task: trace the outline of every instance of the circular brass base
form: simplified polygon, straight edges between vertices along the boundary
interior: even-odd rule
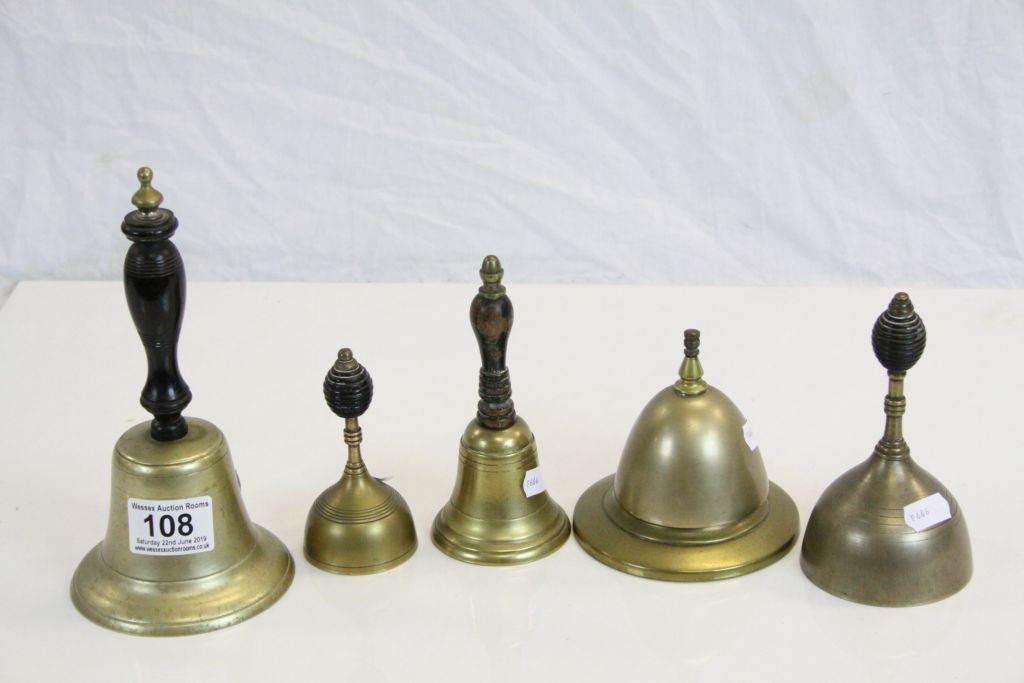
[[[103,543],[98,544],[82,560],[71,581],[71,598],[76,608],[88,619],[109,629],[137,635],[163,636],[195,634],[227,627],[249,618],[273,605],[288,590],[294,575],[294,563],[284,544],[266,529],[253,525],[257,542],[247,557],[227,570],[198,578],[176,581],[146,581],[118,573],[105,562],[102,553]]]
[[[794,545],[799,529],[799,517],[794,501],[777,485],[770,483],[766,514],[761,522],[744,533],[717,541],[679,542],[675,529],[665,528],[666,542],[658,542],[632,534],[615,523],[605,509],[606,496],[612,497],[608,504],[617,505],[612,490],[615,475],[609,475],[586,490],[576,505],[573,522],[575,534],[580,544],[591,556],[614,569],[645,578],[676,581],[705,581],[735,577],[758,570],[782,558]]]
[[[512,565],[525,563],[540,559],[552,553],[562,546],[570,535],[570,524],[567,516],[558,504],[548,498],[547,504],[535,512],[526,516],[512,519],[481,519],[470,517],[449,503],[439,513],[433,522],[432,539],[436,547],[449,556],[464,562],[483,565]]]

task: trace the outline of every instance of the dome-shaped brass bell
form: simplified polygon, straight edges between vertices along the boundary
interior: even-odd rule
[[[544,557],[563,545],[571,532],[567,516],[546,491],[539,468],[536,443],[528,424],[515,411],[506,359],[508,337],[513,321],[512,304],[501,281],[503,270],[497,257],[491,255],[484,259],[480,272],[483,283],[470,308],[470,320],[479,345],[482,362],[479,379],[479,398],[477,415],[466,428],[461,439],[457,478],[451,498],[434,519],[432,539],[438,548],[453,558],[477,564],[504,565],[524,563]]]
[[[872,346],[877,359],[888,370],[889,387],[885,402],[886,421],[884,434],[867,460],[840,476],[824,492],[812,511],[802,545],[801,566],[810,580],[824,590],[851,601],[880,606],[909,606],[937,601],[955,593],[967,584],[972,574],[972,556],[966,521],[957,502],[945,486],[913,461],[902,433],[902,417],[906,409],[903,387],[906,372],[918,362],[926,345],[926,330],[907,293],[896,293],[887,310],[879,316],[872,331]]]
[[[583,493],[574,511],[574,531],[583,548],[599,561],[621,571],[648,578],[681,581],[713,580],[746,574],[782,558],[795,542],[799,523],[795,503],[781,488],[769,481],[753,431],[735,404],[724,394],[704,381],[699,358],[699,331],[685,331],[685,357],[678,382],[656,394],[639,415],[626,442],[616,474],[600,480]]]
[[[395,489],[370,475],[361,457],[362,434],[358,419],[368,408],[372,399],[373,385],[369,373],[356,361],[348,347],[339,351],[336,362],[326,375],[323,386],[324,395],[328,405],[335,414],[345,419],[344,440],[348,447],[348,460],[341,479],[322,493],[315,501],[308,514],[305,533],[304,552],[307,559],[316,566],[330,572],[354,575],[375,573],[396,567],[411,557],[417,546],[416,532],[409,508],[402,497]]]
[[[137,424],[122,435],[114,449],[108,526],[105,539],[83,558],[72,579],[71,595],[76,608],[89,619],[108,628],[140,635],[183,635],[222,628],[251,617],[275,603],[291,585],[295,566],[285,546],[271,533],[250,521],[241,499],[239,481],[223,433],[210,422],[181,415],[193,397],[178,368],[177,347],[185,302],[185,274],[180,254],[170,239],[179,225],[172,211],[158,207],[163,197],[149,184],[153,173],[146,167],[137,172],[142,187],[131,199],[138,209],[127,215],[121,229],[132,242],[124,263],[124,284],[130,312],[146,351],[149,372],[140,403],[155,416],[151,423]]]

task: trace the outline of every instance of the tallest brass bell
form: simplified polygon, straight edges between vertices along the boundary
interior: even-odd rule
[[[705,382],[699,357],[699,331],[685,331],[685,356],[678,381],[656,394],[639,415],[624,446],[617,472],[596,482],[580,498],[574,512],[574,530],[583,548],[599,561],[621,571],[648,578],[679,581],[700,581],[726,578],[751,572],[778,560],[793,546],[798,530],[798,515],[794,502],[780,487],[769,481],[753,430],[735,404],[723,393]]]
[[[177,345],[184,310],[185,274],[180,254],[171,239],[179,223],[172,212],[159,206],[162,196],[150,185],[151,171],[146,167],[137,172],[142,187],[131,199],[138,209],[126,215],[121,231],[133,242],[125,258],[124,283],[129,309],[146,351],[149,371],[140,402],[154,416],[151,422],[139,423],[123,434],[114,447],[107,535],[80,563],[71,582],[71,597],[77,609],[87,618],[107,628],[139,635],[182,635],[214,630],[245,620],[274,604],[290,586],[295,568],[287,548],[271,533],[251,522],[241,499],[239,480],[223,433],[210,422],[181,415],[193,397],[178,368]]]

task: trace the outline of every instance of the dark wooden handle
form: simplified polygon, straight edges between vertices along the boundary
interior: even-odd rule
[[[177,360],[177,346],[183,319],[186,289],[185,271],[180,254],[170,239],[177,227],[177,220],[171,211],[154,206],[137,210],[127,215],[122,225],[122,231],[133,242],[126,255],[124,266],[124,286],[129,309],[147,356],[148,376],[140,398],[141,405],[154,416],[150,431],[153,438],[162,441],[171,441],[184,437],[189,429],[181,414],[193,397],[180,372]],[[151,172],[142,185],[147,189]],[[139,173],[140,181],[144,177],[143,168]]]
[[[355,360],[349,348],[343,348],[338,353],[337,360],[325,377],[323,388],[325,399],[331,410],[341,418],[357,418],[366,412],[372,400],[373,392],[372,378],[363,366]]]
[[[482,365],[479,382],[479,397],[477,419],[483,426],[493,429],[503,429],[513,424],[516,418],[514,404],[511,398],[511,385],[509,372],[506,363],[508,339],[514,318],[513,306],[501,282],[503,271],[499,260],[494,256],[489,256],[484,259],[480,272],[483,283],[470,308],[470,319],[479,347]]]
[[[906,293],[900,292],[895,295],[886,311],[882,313],[876,321],[872,333],[872,346],[877,359],[890,373],[904,373],[916,364],[922,355],[926,344],[926,330],[924,324]]]

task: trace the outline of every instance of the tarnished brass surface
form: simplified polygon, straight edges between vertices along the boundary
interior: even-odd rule
[[[906,371],[918,361],[925,347],[925,329],[907,294],[899,292],[877,321],[873,333],[873,345],[877,358],[889,370],[889,390],[885,400],[886,426],[882,437],[867,460],[842,475],[826,489],[812,511],[802,546],[801,565],[808,578],[823,590],[852,601],[879,606],[912,606],[936,601],[958,592],[969,582],[973,568],[970,541],[964,516],[955,498],[938,480],[914,462],[902,432],[902,417],[906,408],[903,386]],[[951,518],[918,532],[905,522],[904,507],[936,493],[940,493],[950,506]]]
[[[686,356],[680,370],[680,381],[656,394],[639,415],[625,444],[617,472],[591,486],[578,501],[573,517],[575,534],[586,551],[605,564],[634,575],[665,580],[698,581],[732,577],[753,571],[781,558],[794,544],[800,523],[794,502],[782,489],[768,481],[759,448],[750,449],[744,436],[745,417],[728,397],[705,382],[698,357],[699,335],[694,329],[686,332]]]
[[[373,385],[369,373],[355,360],[350,349],[344,348],[339,351],[337,361],[324,380],[324,393],[330,409],[345,420],[344,438],[348,448],[348,461],[340,480],[319,495],[308,513],[304,541],[304,553],[307,560],[320,569],[341,574],[358,575],[375,573],[398,566],[412,556],[417,547],[415,527],[408,505],[397,491],[369,474],[361,455],[362,434],[358,419],[369,406],[372,399]]]
[[[164,443],[151,438],[149,422],[135,425],[118,440],[113,455],[111,498],[106,537],[81,562],[72,579],[71,597],[78,610],[92,621],[111,629],[142,635],[182,635],[215,630],[249,618],[275,603],[290,586],[295,568],[287,549],[274,535],[250,521],[240,496],[238,480],[223,433],[211,423],[195,418],[186,418],[189,428],[186,437]],[[214,505],[214,548],[208,552],[178,556],[133,555],[129,548],[127,499],[172,500],[210,495]]]
[[[557,550],[569,536],[570,528],[567,516],[546,492],[529,497],[523,491],[525,473],[538,465],[535,439],[526,421],[518,415],[513,426],[500,430],[487,429],[474,420],[469,423],[460,441],[458,473],[451,499],[435,518],[431,537],[438,548],[456,559],[477,564],[499,565],[518,564],[539,559]]]
[[[498,258],[492,255],[484,258],[480,271],[482,284],[470,308],[470,320],[480,348],[481,362],[477,417],[467,425],[460,442],[458,470],[451,498],[436,516],[432,529],[432,540],[438,548],[453,558],[477,564],[504,565],[524,563],[544,557],[562,546],[570,534],[570,525],[566,515],[545,490],[525,492],[524,485],[527,475],[539,465],[534,436],[525,420],[516,414],[511,395],[511,384],[505,360],[509,333],[513,322],[513,308],[502,281],[503,269]]]

